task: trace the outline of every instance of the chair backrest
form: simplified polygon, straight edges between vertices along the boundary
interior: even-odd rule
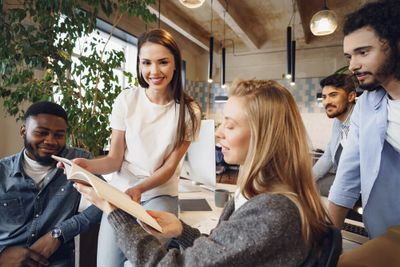
[[[317,263],[316,262],[315,267],[336,267],[339,259],[339,257],[342,252],[342,240],[341,231],[337,228],[333,226],[329,226],[328,231],[326,235],[321,244],[323,248],[320,256]]]

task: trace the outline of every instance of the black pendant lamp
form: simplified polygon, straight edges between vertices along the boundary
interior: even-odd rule
[[[209,52],[208,71],[208,82],[211,83],[213,82],[213,78],[212,80],[213,74],[212,68],[213,66],[213,52],[214,40],[212,28],[213,18],[213,10],[212,6],[213,4],[213,0],[211,0],[211,11],[210,34],[211,35],[209,41]]]
[[[291,53],[292,45],[292,28],[293,27],[289,26],[287,28],[287,72],[285,76],[286,79],[291,79],[291,77],[292,61],[291,63],[292,57]]]

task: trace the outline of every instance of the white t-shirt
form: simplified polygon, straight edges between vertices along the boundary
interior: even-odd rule
[[[43,186],[43,178],[55,167],[49,166],[44,166],[40,164],[36,161],[28,157],[26,150],[24,150],[24,158],[22,164],[23,169],[26,174],[31,178],[32,178],[35,183],[39,189]]]
[[[238,188],[235,192],[234,197],[235,207],[235,211],[237,210],[244,204],[248,201],[248,199],[244,197],[244,195],[240,192],[240,188]]]
[[[125,131],[126,148],[123,162],[120,171],[115,173],[110,183],[124,191],[150,176],[159,168],[160,168],[173,149],[179,115],[179,104],[176,104],[173,100],[164,105],[159,105],[151,102],[145,93],[145,89],[141,88],[135,88],[127,90],[123,90],[117,98],[114,104],[111,119],[111,125],[112,129]],[[165,183],[142,194],[141,200],[145,201],[155,196],[164,195],[178,196],[178,184],[180,172],[180,165],[171,178]],[[189,141],[193,140],[193,134],[188,134],[185,139]],[[187,111],[186,118],[186,125],[190,124],[190,117]],[[197,112],[199,117],[201,112]]]
[[[388,125],[386,135],[386,139],[394,148],[395,149],[400,153],[400,100],[392,100],[388,97],[387,96],[388,102]]]

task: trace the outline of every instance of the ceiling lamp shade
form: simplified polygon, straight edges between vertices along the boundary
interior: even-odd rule
[[[326,4],[326,0],[324,2],[324,4],[323,9],[313,15],[313,16],[310,23],[310,28],[312,33],[317,36],[321,36],[328,35],[334,32],[336,29],[338,25],[337,21],[337,17],[334,11],[328,9],[327,5]]]
[[[188,8],[197,8],[201,6],[206,1],[204,0],[179,0],[181,4]]]

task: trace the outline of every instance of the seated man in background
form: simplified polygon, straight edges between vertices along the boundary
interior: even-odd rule
[[[24,115],[24,123],[20,130],[20,134],[24,141],[24,149],[18,153],[0,160],[0,266],[37,266],[41,265],[56,266],[74,266],[74,237],[87,229],[92,225],[100,222],[101,211],[92,205],[78,215],[78,207],[82,196],[74,189],[71,182],[67,180],[63,170],[56,168],[56,163],[50,155],[58,155],[70,159],[77,157],[90,157],[90,153],[82,150],[66,146],[66,140],[68,121],[66,111],[57,104],[49,102],[38,102],[30,106]]]
[[[333,74],[321,80],[320,83],[322,90],[323,105],[329,118],[334,118],[330,141],[327,146],[326,150],[313,167],[313,174],[321,194],[322,195],[327,197],[329,193],[329,190],[333,182],[342,150],[345,145],[350,125],[350,117],[352,113],[355,102],[356,94],[356,85],[351,76],[344,74]]]

